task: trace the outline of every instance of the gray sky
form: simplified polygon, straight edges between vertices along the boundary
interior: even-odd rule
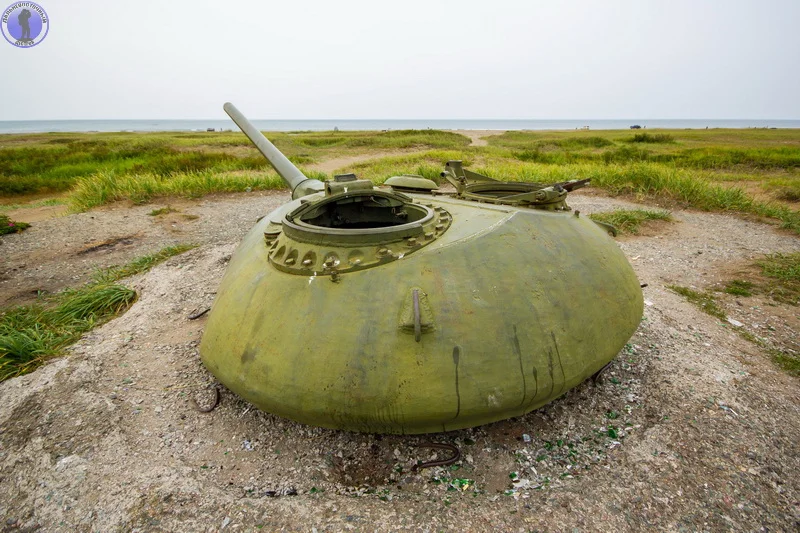
[[[522,1],[500,0],[403,0],[394,2],[343,0],[209,2],[201,0],[37,0],[51,17],[50,33],[40,45],[24,51],[0,40],[0,120],[60,119],[225,118],[220,106],[229,99],[253,119],[446,118],[592,119],[615,118],[800,118],[800,0]]]

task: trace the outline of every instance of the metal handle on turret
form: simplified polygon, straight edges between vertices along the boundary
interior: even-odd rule
[[[291,189],[293,199],[316,193],[324,190],[324,185],[321,181],[308,178],[257,129],[233,104],[229,102],[224,104],[223,109],[264,156],[275,170],[284,180]]]

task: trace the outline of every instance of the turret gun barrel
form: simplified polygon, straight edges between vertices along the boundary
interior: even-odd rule
[[[292,197],[295,199],[324,190],[324,183],[315,179],[309,179],[256,128],[231,102],[224,104],[223,109],[264,156],[292,190]]]

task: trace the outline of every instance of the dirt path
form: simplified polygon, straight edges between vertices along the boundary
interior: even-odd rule
[[[472,146],[487,146],[488,144],[486,137],[502,134],[506,132],[502,130],[454,130],[454,132],[470,138]]]
[[[65,203],[58,205],[53,205],[34,207],[27,207],[6,211],[5,214],[12,220],[20,222],[35,223],[39,222],[63,215],[67,212],[68,207]]]
[[[74,531],[140,531],[363,530],[639,531],[644,530],[796,530],[800,519],[800,392],[795,379],[778,370],[756,347],[665,288],[669,284],[711,286],[732,269],[768,252],[800,250],[800,240],[766,225],[721,215],[677,211],[678,223],[655,228],[646,236],[619,240],[642,281],[647,282],[645,316],[638,332],[612,365],[606,379],[598,385],[586,383],[546,407],[525,416],[477,428],[434,436],[437,441],[456,443],[464,454],[458,468],[409,472],[414,460],[430,456],[414,446],[430,437],[363,435],[308,427],[258,411],[224,390],[220,407],[211,414],[198,414],[189,400],[207,401],[212,378],[201,365],[196,351],[205,320],[189,321],[187,315],[210,304],[234,246],[259,217],[287,199],[286,192],[172,202],[181,211],[161,218],[147,215],[155,206],[107,209],[40,222],[24,233],[3,238],[2,296],[31,287],[57,288],[87,278],[94,267],[121,262],[175,242],[195,241],[202,246],[131,280],[141,299],[124,315],[89,334],[64,357],[30,375],[0,383],[0,526],[9,530]],[[796,307],[774,306],[762,298],[723,299],[726,311],[756,335],[790,339],[800,323]],[[630,204],[598,196],[575,195],[570,204],[585,214]],[[87,253],[78,253],[105,241],[116,244]]]
[[[312,164],[305,167],[309,169],[324,172],[330,174],[337,170],[348,171],[348,167],[355,164],[375,159],[405,155],[415,153],[414,151],[394,151],[392,152],[381,152],[369,154],[362,154],[344,157],[339,157]]]

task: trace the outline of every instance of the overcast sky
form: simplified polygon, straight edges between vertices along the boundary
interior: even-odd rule
[[[530,119],[723,118],[800,119],[800,0],[522,1],[500,0],[402,0],[250,1],[232,2],[193,0],[38,0],[50,17],[51,27],[46,39],[34,48],[20,49],[0,40],[0,120],[63,119],[223,119],[222,103],[230,100],[253,119],[484,118]]]

